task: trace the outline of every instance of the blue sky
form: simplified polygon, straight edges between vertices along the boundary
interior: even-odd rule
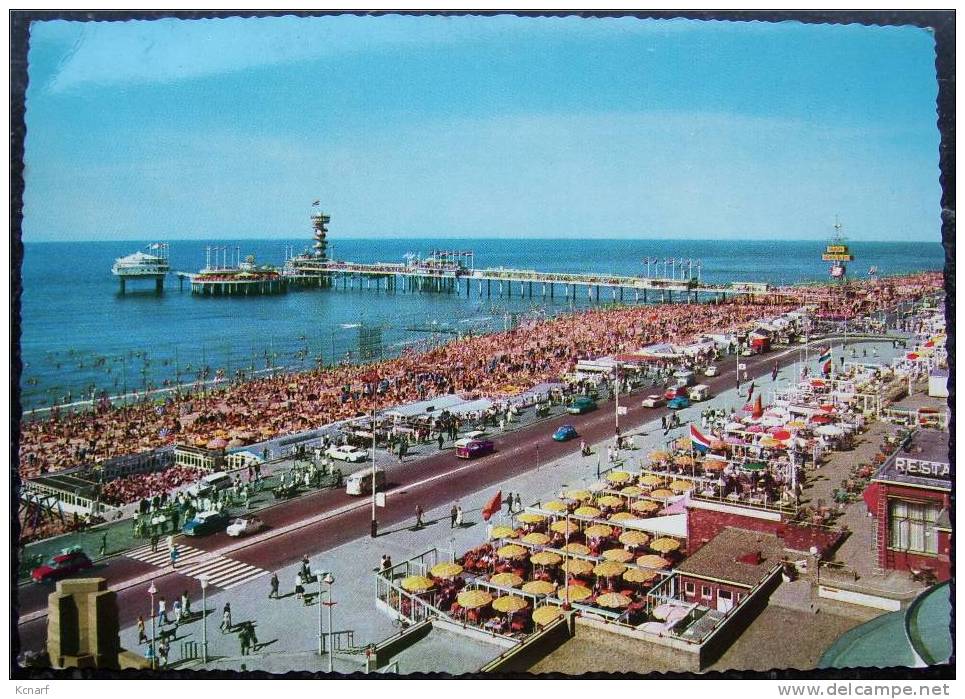
[[[581,18],[338,16],[82,23],[44,22],[31,26],[27,120],[24,240],[259,238],[309,236],[310,203],[319,197],[332,217],[332,237],[389,237],[826,238],[837,213],[850,239],[940,241],[937,99],[932,35],[918,28]]]

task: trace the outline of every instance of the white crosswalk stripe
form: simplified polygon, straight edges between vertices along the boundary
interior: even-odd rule
[[[202,574],[206,574],[211,584],[227,590],[267,574],[266,570],[219,555],[208,558],[209,553],[189,546],[178,545],[179,557],[176,572],[198,579]],[[170,553],[165,546],[154,553],[149,545],[129,551],[126,556],[162,568],[170,568]]]

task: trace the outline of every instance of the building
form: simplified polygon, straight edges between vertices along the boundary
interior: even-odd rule
[[[226,459],[224,448],[216,449],[179,444],[174,449],[175,465],[179,466],[199,468],[207,472],[221,471],[225,469]]]
[[[890,458],[882,465],[864,493],[864,499],[876,523],[876,542],[878,566],[883,569],[922,571],[931,570],[940,581],[950,578],[951,523],[950,506],[952,479],[947,432],[921,428]]]
[[[746,597],[757,592],[760,587],[770,583],[777,583],[783,566],[784,552],[784,541],[774,534],[731,527],[726,527],[710,541],[681,563],[678,568],[678,585],[684,599],[688,602],[702,605],[725,613],[730,611]]]

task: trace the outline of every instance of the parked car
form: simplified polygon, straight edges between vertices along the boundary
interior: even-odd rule
[[[188,536],[202,536],[214,533],[220,531],[225,528],[228,523],[228,515],[217,511],[207,511],[199,513],[192,519],[185,523],[182,528],[182,532]]]
[[[491,440],[479,439],[470,439],[461,445],[457,445],[456,454],[458,458],[470,459],[486,455],[492,453],[495,449],[495,445]]]
[[[665,390],[664,397],[667,401],[671,401],[677,397],[686,396],[688,392],[688,388],[686,384],[677,384]]]
[[[692,387],[687,396],[691,402],[700,402],[710,398],[710,387],[704,384],[699,384]]]
[[[577,431],[573,425],[561,425],[554,433],[552,437],[553,440],[561,442],[570,440],[578,437]]]
[[[680,369],[674,372],[673,376],[678,382],[688,386],[693,384],[695,379],[694,372],[688,369]]]
[[[658,395],[648,395],[642,402],[642,406],[648,408],[655,408],[663,406],[665,403],[665,397]]]
[[[711,365],[706,367],[703,372],[705,377],[715,377],[718,373],[718,369],[715,365]]]
[[[246,536],[257,532],[264,528],[264,524],[261,519],[255,516],[246,516],[235,519],[227,528],[226,532],[229,536],[236,537]]]
[[[73,548],[65,549],[59,554],[52,557],[48,562],[37,567],[31,572],[31,578],[38,583],[56,580],[90,568],[94,565],[86,554],[78,547]]]
[[[485,435],[487,433],[483,430],[473,430],[464,434],[464,438],[468,440],[477,439]]]
[[[597,409],[597,404],[592,398],[586,397],[577,397],[567,406],[566,411],[571,414],[577,415],[586,413]]]
[[[351,474],[346,480],[346,494],[356,496],[371,494],[373,492],[372,481],[372,473],[371,469],[364,469]],[[386,472],[381,468],[376,470],[375,475],[375,491],[383,490],[386,484]]]
[[[349,445],[332,446],[325,451],[325,455],[333,459],[353,463],[361,462],[367,460],[369,455],[367,450],[362,449]]]
[[[667,407],[672,410],[678,410],[690,407],[690,402],[688,398],[682,395],[673,399],[668,402]]]
[[[189,494],[196,497],[203,497],[208,495],[231,487],[232,483],[231,477],[228,473],[221,471],[222,472],[211,473],[204,476],[197,482],[188,489]]]

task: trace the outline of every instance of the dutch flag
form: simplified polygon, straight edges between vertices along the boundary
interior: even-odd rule
[[[828,376],[831,372],[832,366],[832,357],[831,346],[829,346],[823,350],[818,360],[819,364],[822,368],[823,373]]]
[[[702,453],[704,453],[710,449],[711,445],[710,439],[701,433],[694,424],[690,424],[690,437],[693,445],[696,450]]]

